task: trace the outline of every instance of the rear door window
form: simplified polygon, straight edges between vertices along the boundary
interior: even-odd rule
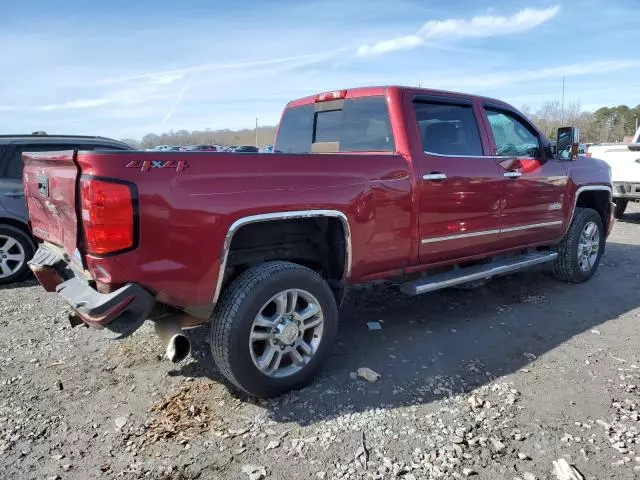
[[[387,104],[384,96],[372,96],[345,100],[341,109],[319,111],[315,112],[315,104],[311,104],[287,109],[284,114],[278,133],[275,150],[279,152],[290,153],[310,153],[312,143],[335,142],[339,144],[338,152],[391,152],[395,150],[390,123]]]
[[[442,155],[467,156],[482,156],[483,152],[481,140],[477,122],[471,104],[453,104],[434,102],[417,101],[414,103],[416,118],[418,123],[424,152]]]

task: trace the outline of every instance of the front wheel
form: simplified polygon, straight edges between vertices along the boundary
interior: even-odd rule
[[[621,219],[624,214],[628,205],[628,200],[626,199],[614,199],[615,206],[614,215],[615,219]]]
[[[334,295],[325,280],[312,270],[293,263],[277,261],[264,263],[248,269],[232,282],[222,296],[211,325],[210,343],[214,359],[222,374],[233,384],[251,395],[268,398],[280,395],[290,390],[302,388],[311,381],[332,347],[337,329],[338,314]]]
[[[558,247],[558,258],[554,261],[553,269],[554,275],[561,280],[574,283],[581,283],[591,278],[597,269],[604,249],[605,240],[602,220],[597,211],[589,208],[577,208],[573,219],[568,231]]]

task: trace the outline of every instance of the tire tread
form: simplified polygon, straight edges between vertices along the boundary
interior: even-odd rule
[[[212,319],[210,343],[214,360],[219,370],[232,384],[241,390],[246,391],[231,371],[231,358],[229,349],[237,326],[236,318],[241,305],[246,301],[255,287],[278,273],[285,271],[298,270],[315,277],[320,281],[324,282],[323,278],[315,272],[301,265],[284,261],[270,261],[252,267],[241,274],[225,289]]]
[[[582,225],[589,219],[594,219],[598,222],[601,236],[602,236],[602,223],[598,212],[590,208],[577,207],[572,222],[567,232],[558,247],[558,257],[553,264],[553,273],[556,278],[563,281],[573,283],[580,283],[589,277],[585,278],[579,272],[579,268],[575,248],[582,230]],[[597,263],[593,270],[597,269]],[[601,245],[601,253],[603,247]]]

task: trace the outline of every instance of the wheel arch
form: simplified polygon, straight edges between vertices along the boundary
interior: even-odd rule
[[[37,249],[37,244],[31,232],[29,226],[25,222],[9,217],[0,217],[0,226],[5,225],[13,227],[18,229],[24,233],[30,240],[34,251]]]
[[[336,220],[341,227],[341,237],[344,242],[344,252],[341,261],[342,269],[341,280],[344,284],[351,274],[352,258],[352,251],[351,232],[348,218],[344,213],[338,210],[301,210],[297,211],[290,211],[276,212],[247,216],[238,219],[232,223],[226,234],[220,258],[220,266],[213,298],[213,305],[218,302],[224,284],[228,284],[231,278],[227,278],[226,274],[235,235],[245,227],[294,220],[302,220],[325,219]]]
[[[608,231],[610,219],[610,207],[612,196],[612,190],[609,186],[601,185],[588,185],[577,188],[570,217],[569,218],[565,232],[565,236],[569,229],[578,207],[591,208],[595,210],[600,214],[605,233]]]

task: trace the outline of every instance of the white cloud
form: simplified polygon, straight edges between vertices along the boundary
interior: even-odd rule
[[[150,83],[158,85],[163,85],[175,82],[184,78],[186,74],[182,72],[178,72],[172,73],[170,72],[162,74],[162,73],[149,76],[148,79]]]
[[[561,6],[557,5],[544,9],[526,8],[509,17],[488,15],[484,16],[477,16],[470,19],[457,19],[435,20],[426,22],[416,34],[399,36],[394,39],[379,41],[371,45],[361,45],[356,52],[360,56],[385,53],[396,50],[416,48],[429,40],[444,39],[482,38],[517,34],[531,29],[550,20],[558,14]]]
[[[104,85],[126,83],[140,80],[159,85],[171,83],[178,80],[184,79],[187,75],[197,73],[212,72],[216,73],[221,71],[238,70],[251,70],[255,69],[259,72],[261,68],[272,66],[286,66],[290,67],[307,66],[322,62],[334,57],[345,50],[345,47],[332,50],[292,56],[260,60],[252,60],[243,62],[223,63],[211,63],[196,65],[179,69],[169,70],[107,79],[97,82],[96,85]]]
[[[509,71],[498,73],[473,75],[469,76],[455,75],[448,77],[436,77],[421,80],[421,84],[434,88],[459,89],[470,89],[475,92],[535,80],[543,80],[551,78],[560,79],[564,77],[604,74],[609,72],[632,68],[640,66],[640,61],[622,60],[605,60],[595,61],[563,65],[538,69]]]
[[[38,107],[38,110],[45,111],[50,111],[64,109],[77,109],[94,108],[106,105],[112,102],[112,99],[106,98],[93,98],[87,99],[75,100],[57,104],[43,105],[45,106]]]
[[[392,40],[380,41],[370,46],[368,45],[363,45],[358,48],[357,54],[361,56],[385,53],[395,50],[406,49],[412,49],[424,43],[424,39],[416,35],[409,35],[398,37]]]

